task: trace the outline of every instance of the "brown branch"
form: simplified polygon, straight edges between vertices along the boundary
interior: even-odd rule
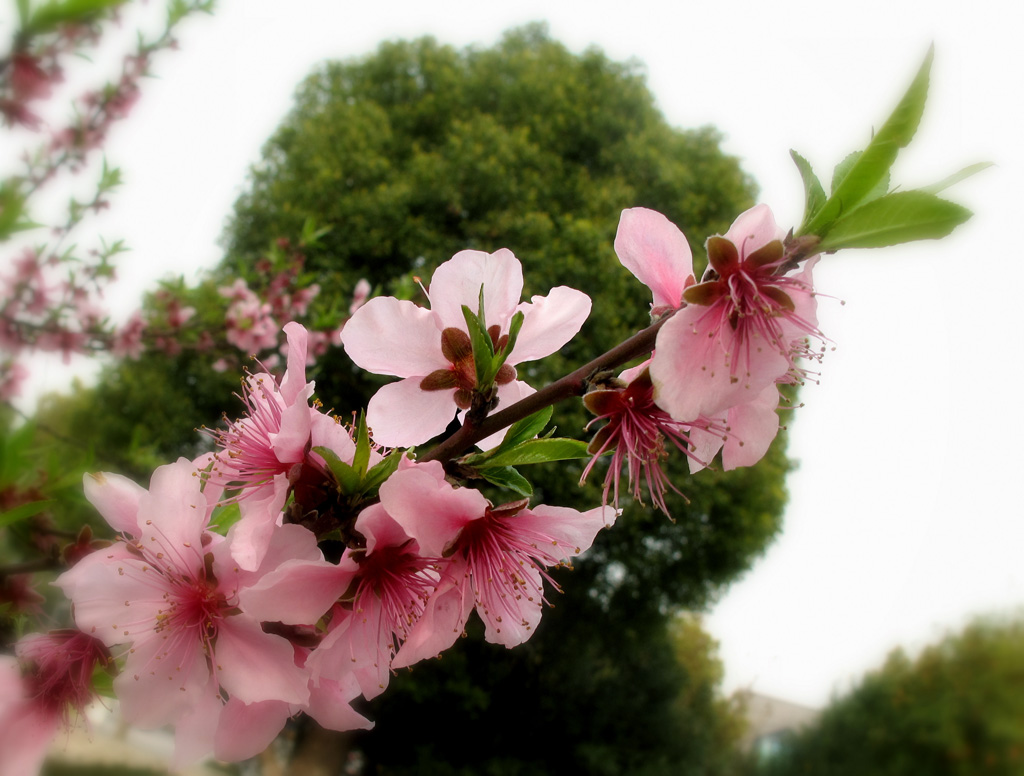
[[[670,313],[615,347],[588,363],[533,394],[486,418],[479,425],[467,424],[417,460],[424,461],[437,460],[445,463],[469,448],[476,442],[533,414],[540,410],[564,400],[584,394],[589,380],[598,372],[617,367],[653,350],[657,333],[663,324],[675,313]]]

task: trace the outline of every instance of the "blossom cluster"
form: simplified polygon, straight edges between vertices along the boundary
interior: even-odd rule
[[[524,411],[507,433],[487,427],[493,413],[511,412],[542,395],[520,378],[517,366],[553,354],[579,332],[591,310],[590,298],[564,286],[522,303],[523,267],[511,251],[462,251],[438,267],[424,291],[430,308],[390,297],[356,300],[340,339],[353,362],[369,371],[398,377],[369,401],[365,422],[346,425],[317,402],[305,369],[320,341],[296,321],[285,325],[287,366],[279,381],[266,368],[242,380],[243,416],[207,433],[215,451],[157,468],[147,489],[113,472],[86,476],[85,493],[119,538],[107,547],[81,540],[72,565],[56,582],[72,602],[79,640],[25,641],[17,704],[41,704],[50,731],[68,708],[82,708],[94,665],[119,669],[112,685],[126,715],[141,727],[175,726],[178,766],[210,753],[223,760],[241,760],[264,750],[290,717],[303,711],[331,730],[371,727],[358,705],[385,691],[394,672],[452,648],[475,611],[488,641],[512,648],[532,637],[557,585],[551,570],[568,564],[617,519],[622,469],[639,500],[645,480],[653,502],[666,512],[664,492],[674,488],[659,465],[672,444],[696,472],[722,451],[723,468],[752,464],[762,456],[778,429],[778,385],[800,379],[798,360],[811,354],[807,337],[818,336],[810,274],[815,260],[794,255],[767,208],[760,206],[741,215],[727,234],[708,239],[709,268],[697,283],[686,238],[663,215],[642,208],[624,211],[615,244],[621,262],[654,293],[644,361],[613,378],[602,377],[599,363],[577,391],[601,425],[589,447],[588,476],[610,452],[603,505],[584,511],[514,499],[494,504],[471,482],[488,478],[488,462],[508,463],[528,447],[530,458],[588,455],[584,444],[545,437]],[[248,345],[260,349],[277,309],[259,302],[240,280],[220,291],[238,311],[249,310]],[[450,431],[483,450],[458,457],[412,450]],[[56,677],[34,696],[32,676]],[[194,311],[176,306],[169,312],[183,323]]]

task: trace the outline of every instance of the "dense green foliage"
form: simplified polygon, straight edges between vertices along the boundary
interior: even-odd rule
[[[323,287],[317,315],[342,315],[357,279],[368,277],[378,292],[420,299],[412,274],[428,279],[433,268],[459,250],[510,248],[523,261],[528,296],[565,283],[591,294],[595,309],[580,336],[552,358],[520,370],[536,386],[608,349],[647,323],[650,294],[618,262],[611,247],[621,209],[639,205],[662,211],[685,231],[699,257],[705,236],[726,230],[734,216],[751,204],[752,187],[735,160],[721,154],[715,130],[680,131],[666,125],[635,66],[613,63],[597,50],[574,56],[537,26],[511,32],[494,48],[457,50],[429,39],[385,44],[368,59],[325,64],[299,87],[295,107],[268,143],[226,236],[227,256],[210,284],[254,278],[253,264],[277,238],[298,236],[309,221],[332,229],[306,251],[305,270]],[[668,620],[680,607],[702,608],[720,588],[745,570],[778,531],[785,496],[784,434],[759,466],[727,474],[707,470],[691,480],[681,454],[666,462],[672,478],[685,495],[668,498],[675,522],[628,499],[616,528],[603,533],[576,570],[555,572],[566,593],[554,593],[537,636],[515,651],[489,645],[474,635],[440,660],[400,674],[371,710],[378,727],[355,740],[379,773],[719,773],[723,729],[710,680],[678,657]],[[145,465],[121,469],[145,482],[153,458],[192,455],[203,441],[192,429],[240,406],[230,395],[235,382],[211,371],[202,352],[114,365],[95,390],[53,405],[53,421],[69,435],[89,427],[98,460],[121,460],[131,450],[146,452]],[[317,395],[341,415],[362,406],[383,379],[358,374],[340,349],[334,349],[316,365]],[[583,464],[573,461],[524,472],[535,483],[535,501],[586,508],[600,502],[602,468],[582,491],[577,485]],[[560,435],[580,436],[587,419],[579,404],[555,410]],[[200,293],[185,303],[204,310]],[[490,491],[490,498],[511,500],[511,494]]]
[[[781,755],[757,771],[765,776],[799,776],[803,774],[838,776],[974,776],[978,774],[1009,776],[1024,773],[1024,627],[1024,623],[996,624],[981,622],[924,650],[915,660],[900,650],[893,651],[881,669],[868,675],[851,693],[833,702],[816,725],[792,739]]]

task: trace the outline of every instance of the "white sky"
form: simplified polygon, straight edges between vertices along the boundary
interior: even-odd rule
[[[194,274],[222,257],[215,242],[263,142],[288,110],[295,86],[317,61],[370,54],[382,40],[432,34],[445,43],[492,45],[507,27],[547,19],[553,36],[577,51],[596,43],[612,58],[644,61],[650,87],[671,123],[687,128],[712,122],[726,134],[725,150],[741,157],[782,225],[797,222],[803,191],[787,150],[797,148],[825,179],[844,154],[862,147],[914,75],[930,41],[937,45],[932,94],[918,138],[897,166],[894,179],[907,187],[931,183],[969,163],[989,159],[998,165],[947,193],[978,215],[950,239],[936,243],[825,258],[815,276],[819,289],[848,303],[821,301],[821,327],[838,345],[824,364],[824,384],[804,391],[806,406],[795,415],[790,453],[801,465],[789,481],[791,496],[784,534],[746,577],[731,588],[707,620],[727,666],[726,691],[741,687],[820,706],[899,643],[919,648],[979,612],[1015,609],[1024,599],[1024,511],[1018,502],[1022,436],[1020,323],[1013,318],[1024,276],[1019,242],[998,237],[1021,219],[1021,88],[1024,78],[1017,38],[1024,27],[1024,4],[1017,2],[856,2],[614,2],[343,2],[339,0],[224,0],[216,16],[191,21],[181,35],[181,52],[161,57],[136,114],[114,134],[107,153],[127,178],[103,232],[125,237],[135,251],[123,259],[119,306],[129,311],[145,287],[167,272]],[[37,370],[36,379],[65,380],[64,372]]]

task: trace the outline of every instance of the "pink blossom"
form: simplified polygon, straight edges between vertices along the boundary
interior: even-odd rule
[[[280,533],[281,541],[269,549],[260,568],[252,573],[239,569],[232,559],[228,541],[206,529],[221,492],[197,476],[195,463],[181,458],[177,463],[157,468],[148,491],[117,474],[86,475],[86,495],[111,526],[123,533],[123,541],[84,558],[55,582],[73,602],[76,622],[83,631],[94,635],[110,647],[126,644],[124,669],[113,685],[127,715],[139,726],[156,726],[176,721],[211,694],[226,695],[246,704],[269,700],[303,705],[309,698],[307,674],[294,663],[292,646],[283,637],[263,632],[258,619],[240,609],[240,593],[287,560],[317,561],[316,537],[296,525]],[[292,601],[277,600],[278,612],[293,607]]]
[[[426,604],[438,581],[436,569],[443,562],[440,558],[420,556],[418,546],[380,503],[362,510],[354,527],[367,540],[364,550],[346,552],[346,559],[356,564],[357,574],[350,601],[336,608],[329,633],[314,653],[311,662],[314,677],[340,680],[350,673],[354,676],[364,697],[370,699],[383,692],[388,683],[392,660],[396,652],[422,614]]]
[[[361,307],[365,304],[371,291],[371,285],[367,279],[361,278],[354,287],[352,299],[349,310],[349,314],[352,315]]]
[[[700,452],[691,451],[691,441],[697,432],[715,438],[715,430],[722,426],[703,419],[692,422],[676,421],[655,403],[648,362],[620,374],[619,384],[591,390],[584,397],[585,406],[597,416],[587,427],[604,420],[587,450],[594,456],[584,470],[580,483],[584,482],[601,456],[610,450],[612,454],[604,484],[603,501],[608,504],[609,491],[613,494],[612,502],[617,508],[619,501],[619,483],[623,467],[626,467],[630,489],[635,499],[643,504],[641,485],[645,480],[652,502],[666,514],[670,514],[663,498],[667,488],[679,493],[661,468],[661,461],[667,457],[666,439],[691,460],[691,468],[695,457],[702,467],[711,458],[702,458]]]
[[[14,658],[0,657],[0,773],[22,776],[30,776],[39,770],[50,742],[61,725],[70,726],[72,712],[81,713],[94,696],[92,688],[92,675],[97,663],[104,665],[110,660],[106,648],[96,639],[73,629],[42,634],[28,634],[17,643],[16,650],[22,666]]]
[[[111,351],[118,358],[139,359],[144,351],[143,335],[146,328],[146,324],[142,317],[141,312],[135,311],[124,326],[120,327],[114,332]]]
[[[280,387],[271,375],[263,373],[248,376],[244,382],[242,399],[246,406],[246,416],[231,423],[226,430],[211,432],[221,450],[216,456],[210,478],[217,483],[240,485],[251,490],[270,483],[276,475],[289,473],[294,466],[304,460],[310,444],[311,426],[316,412],[308,405],[315,385],[305,381],[307,331],[300,325],[293,322],[285,326],[289,344],[288,367]]]
[[[711,417],[734,405],[748,403],[794,367],[793,342],[809,336],[821,337],[817,325],[809,262],[800,275],[788,275],[782,230],[777,226],[769,208],[761,204],[740,215],[725,235],[708,238],[709,268],[702,283],[688,287],[682,295],[688,306],[672,317],[659,331],[651,371],[657,403],[678,420],[693,420],[701,416]]]
[[[440,582],[392,664],[394,668],[407,666],[451,647],[474,607],[485,624],[485,639],[511,648],[529,639],[541,618],[545,579],[557,588],[547,571],[549,567],[563,565],[591,545],[599,529],[613,524],[617,512],[607,506],[581,513],[573,509],[545,506],[526,509],[526,501],[494,507],[477,491],[467,488],[455,489],[445,481],[443,467],[436,461],[397,471],[380,489],[381,505],[416,543],[422,556],[448,558]]]
[[[462,311],[464,304],[476,313],[482,286],[487,329],[498,348],[506,342],[510,323],[517,310],[525,316],[517,341],[496,379],[498,401],[505,404],[533,390],[516,379],[515,365],[552,354],[577,333],[592,306],[586,294],[567,287],[555,287],[547,297],[534,296],[530,303],[519,303],[523,285],[521,264],[509,250],[502,249],[493,254],[476,251],[462,251],[436,269],[429,288],[430,310],[390,297],[375,297],[357,310],[342,331],[341,339],[352,361],[368,371],[404,378],[379,390],[369,402],[367,418],[376,440],[385,446],[407,446],[422,443],[444,431],[459,409],[469,409],[477,384],[470,339]]]
[[[779,403],[779,390],[773,382],[749,402],[733,406],[720,413],[712,428],[694,428],[688,437],[694,448],[689,463],[691,474],[703,468],[722,450],[722,469],[728,471],[744,466],[752,466],[764,456],[778,432],[779,426],[779,417],[776,411]]]

